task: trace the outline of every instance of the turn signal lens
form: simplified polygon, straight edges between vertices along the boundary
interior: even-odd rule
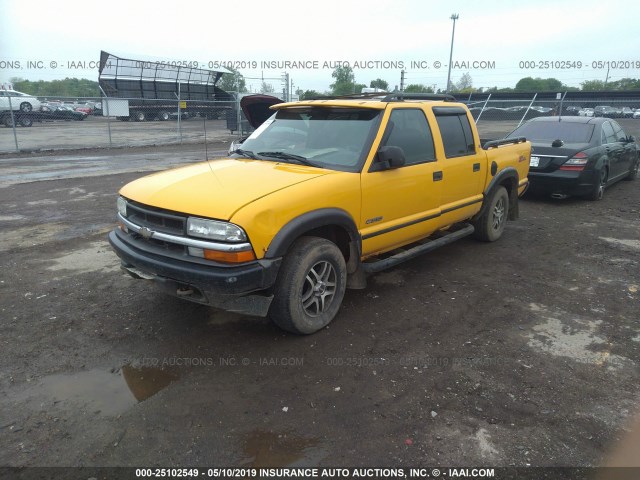
[[[253,250],[235,252],[225,252],[213,250],[204,249],[204,258],[224,263],[242,263],[251,261],[256,259]]]

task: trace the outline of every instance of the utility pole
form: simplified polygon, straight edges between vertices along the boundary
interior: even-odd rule
[[[447,82],[445,90],[446,93],[449,93],[450,89],[450,79],[452,63],[452,57],[454,40],[455,30],[455,23],[459,16],[458,14],[452,14],[450,18],[453,22],[452,37],[451,41],[450,56],[448,70]]]
[[[405,77],[405,69],[401,70],[401,76],[400,87],[400,91],[402,92],[404,91]]]

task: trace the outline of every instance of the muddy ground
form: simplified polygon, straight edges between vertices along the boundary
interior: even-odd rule
[[[329,328],[309,337],[283,333],[266,320],[217,311],[157,293],[148,283],[123,275],[105,237],[114,224],[116,191],[143,171],[199,159],[199,147],[86,152],[44,157],[0,158],[0,447],[0,466],[428,466],[439,465],[596,466],[622,436],[640,407],[640,300],[640,181],[619,183],[607,190],[603,201],[526,199],[521,202],[521,220],[509,224],[501,241],[487,245],[467,238],[371,278],[367,290],[347,292],[342,310]],[[224,143],[212,149],[223,152]]]

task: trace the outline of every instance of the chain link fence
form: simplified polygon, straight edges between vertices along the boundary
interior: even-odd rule
[[[0,152],[15,152],[60,149],[75,149],[155,145],[190,142],[194,143],[208,141],[229,141],[248,131],[249,127],[236,99],[229,101],[182,101],[138,99],[74,98],[38,98],[27,96],[3,96],[0,103]]]
[[[640,139],[640,99],[614,100],[604,97],[585,100],[538,100],[536,95],[532,95],[530,99],[508,100],[492,100],[491,98],[481,101],[466,102],[475,120],[481,138],[501,138],[507,135],[521,124],[533,118],[544,116],[561,116],[606,117],[617,121],[628,134]]]
[[[125,147],[187,143],[218,142],[228,143],[251,130],[239,107],[239,95],[229,101],[177,100],[166,100],[131,98],[37,98],[29,96],[10,96],[0,90],[0,153],[47,150]],[[533,95],[528,100],[488,100],[466,102],[476,122],[481,138],[495,139],[504,137],[525,121],[540,116],[600,116],[614,118],[628,134],[640,139],[640,100],[614,100],[603,98],[575,101],[539,100]]]

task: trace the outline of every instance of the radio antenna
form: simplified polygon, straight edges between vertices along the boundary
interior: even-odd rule
[[[206,121],[207,117],[205,114],[203,126],[204,126],[204,133],[205,151],[205,160],[208,160],[207,138],[206,123]]]

